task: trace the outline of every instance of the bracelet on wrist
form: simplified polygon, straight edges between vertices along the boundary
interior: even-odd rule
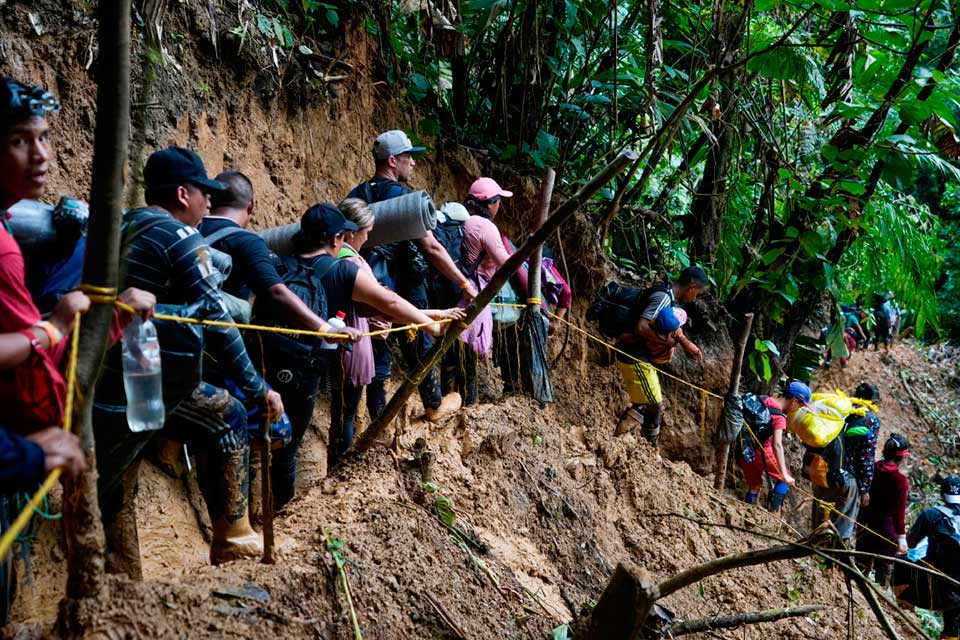
[[[58,343],[62,340],[63,336],[62,332],[52,323],[49,321],[43,321],[35,325],[46,333],[50,341],[49,348],[53,348]]]
[[[461,290],[466,290],[470,287],[470,283],[469,280],[464,280],[460,285]]]

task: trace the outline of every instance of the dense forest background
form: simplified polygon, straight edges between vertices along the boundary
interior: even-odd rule
[[[325,48],[349,20],[361,21],[379,43],[384,82],[405,88],[406,99],[419,115],[415,134],[426,140],[453,139],[519,171],[537,175],[547,166],[556,167],[563,190],[572,191],[619,150],[632,147],[641,153],[631,170],[590,204],[597,242],[614,263],[646,276],[674,272],[693,262],[708,268],[716,295],[734,316],[749,310],[758,312],[758,330],[782,355],[778,364],[789,370],[796,339],[814,323],[830,322],[830,306],[862,299],[869,307],[873,291],[893,291],[920,337],[960,336],[960,251],[953,240],[960,225],[960,63],[955,59],[960,30],[955,0],[672,2],[665,0],[406,0],[387,2],[268,0],[249,15],[235,33],[265,40],[290,65]]]

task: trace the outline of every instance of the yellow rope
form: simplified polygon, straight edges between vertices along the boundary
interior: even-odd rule
[[[62,472],[62,468],[57,468],[50,472],[41,486],[24,507],[7,531],[0,538],[0,561],[6,557],[17,537],[29,523],[35,509],[39,507],[43,500],[59,479]],[[80,313],[76,312],[74,323],[75,328],[71,336],[71,350],[68,357],[67,376],[67,391],[63,427],[64,431],[69,433],[72,428],[73,396],[74,396],[78,355]]]
[[[722,401],[723,397],[719,395],[676,376],[668,373],[659,368],[632,355],[620,349],[585,330],[573,323],[547,310],[547,314],[553,318],[565,324],[594,341],[624,356],[646,368],[652,369],[660,374]],[[500,305],[503,306],[523,306],[521,305]]]

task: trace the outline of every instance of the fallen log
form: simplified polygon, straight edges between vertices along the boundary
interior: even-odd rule
[[[765,610],[765,611],[726,615],[688,621],[680,621],[671,625],[670,632],[673,637],[690,634],[723,629],[733,629],[744,625],[771,622],[790,617],[801,617],[825,609],[826,605],[806,605],[800,606]]]

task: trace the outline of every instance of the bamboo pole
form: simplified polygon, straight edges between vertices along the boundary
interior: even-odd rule
[[[754,313],[746,313],[744,317],[744,323],[737,344],[728,392],[728,397],[739,395],[739,385],[746,346],[750,333],[754,316]],[[723,492],[725,485],[731,444],[726,437],[720,437],[716,447],[716,472],[714,482],[714,489]],[[724,414],[721,414],[720,434],[725,434],[724,423]]]
[[[418,385],[438,363],[443,354],[458,338],[465,327],[469,325],[519,267],[533,252],[534,248],[540,245],[568,219],[591,197],[627,165],[637,159],[637,153],[626,151],[618,155],[579,191],[555,210],[544,225],[530,236],[527,240],[496,272],[489,283],[466,310],[466,316],[462,323],[450,327],[441,340],[436,341],[421,366],[409,375],[388,403],[382,414],[356,441],[356,451],[364,451],[370,448],[386,430]]]
[[[114,289],[118,286],[123,173],[127,152],[130,110],[129,96],[130,46],[130,2],[99,2],[96,121],[87,244],[83,272],[83,282],[93,286]],[[113,312],[113,305],[97,304],[83,318],[79,326],[81,348],[77,371],[77,401],[74,411],[74,423],[80,425],[78,434],[87,457],[88,469],[73,481],[65,483],[64,500],[64,522],[68,553],[67,597],[72,598],[91,597],[100,590],[104,568],[104,536],[97,496],[96,455],[92,424],[92,399],[106,349]]]
[[[527,299],[534,299],[540,297],[541,285],[542,244],[536,246],[529,261]],[[541,192],[539,213],[537,221],[537,229],[543,226],[548,218],[556,174],[553,168],[548,168],[541,184]],[[539,304],[531,304],[527,305],[539,312]]]

